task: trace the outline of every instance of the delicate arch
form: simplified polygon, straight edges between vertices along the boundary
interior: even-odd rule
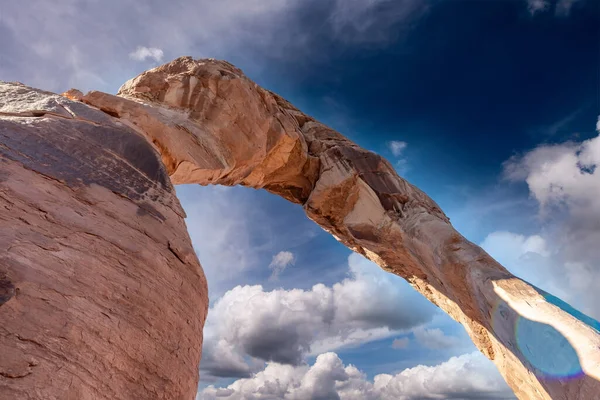
[[[600,390],[600,334],[592,322],[574,313],[562,302],[512,275],[480,248],[456,232],[443,212],[428,196],[399,176],[385,159],[356,145],[338,133],[301,112],[284,99],[256,85],[228,62],[181,57],[167,64],[144,73],[125,84],[116,96],[99,92],[81,93],[69,90],[64,96],[90,105],[113,117],[106,124],[123,124],[148,140],[158,152],[173,184],[183,183],[241,185],[268,190],[302,206],[309,217],[351,249],[366,256],[384,269],[408,280],[417,290],[463,325],[477,347],[498,366],[501,373],[518,397],[524,399],[592,399]],[[578,378],[565,382],[547,374],[538,362],[552,362],[553,354],[531,354],[526,342],[537,340],[536,334],[544,334],[557,351],[566,343],[577,356]],[[181,227],[182,217],[157,208],[155,201],[174,200],[169,190],[151,199],[143,194],[142,214],[161,215],[163,222]],[[191,258],[189,242],[176,244],[166,239],[166,247],[183,265],[197,265]],[[193,297],[196,305],[206,300],[205,294],[191,296],[189,290],[184,295]],[[517,326],[526,326],[530,335],[517,337]],[[202,292],[202,273],[194,284]],[[142,157],[136,152],[122,156],[126,159]],[[93,114],[98,112],[91,109],[77,115]],[[199,344],[195,342],[188,345],[192,349]]]

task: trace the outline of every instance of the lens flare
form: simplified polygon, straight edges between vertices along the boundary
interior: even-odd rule
[[[526,360],[547,378],[564,379],[579,377],[583,374],[578,355],[567,339],[557,330],[549,325],[529,320],[522,317],[518,317],[515,332],[516,342],[519,349]]]
[[[498,300],[492,311],[492,323],[496,334],[520,359],[529,364],[538,376],[542,376],[547,379],[567,380],[577,378],[584,375],[577,352],[565,337],[560,332],[550,325],[530,320],[521,316],[502,299]],[[576,310],[552,295],[541,290],[539,291],[548,302],[562,309],[589,326],[600,331],[600,323]]]

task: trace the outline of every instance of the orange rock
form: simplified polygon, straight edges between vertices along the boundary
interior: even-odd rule
[[[81,91],[72,88],[65,92],[60,95],[74,101],[81,101],[83,97],[83,93]]]
[[[82,96],[70,91],[68,95],[88,105],[17,85],[0,85],[1,218],[7,221],[0,233],[6,261],[0,265],[0,275],[15,287],[15,294],[0,305],[0,347],[12,350],[0,360],[0,397],[17,398],[28,389],[34,398],[193,398],[207,301],[204,277],[192,249],[171,183],[239,185],[262,188],[303,206],[308,216],[349,248],[368,257],[384,269],[407,279],[415,288],[463,325],[477,347],[497,365],[502,375],[520,399],[594,399],[600,391],[600,335],[596,323],[546,293],[513,276],[486,253],[457,233],[436,203],[397,174],[388,161],[360,147],[292,106],[289,102],[255,84],[228,62],[183,57],[144,73],[123,85],[116,96],[94,91]]]

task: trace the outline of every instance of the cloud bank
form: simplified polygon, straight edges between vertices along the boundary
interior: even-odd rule
[[[197,395],[197,400],[251,400],[266,399],[301,400],[399,400],[444,399],[516,399],[493,366],[478,352],[462,355],[435,366],[425,366],[421,365],[407,369],[395,375],[385,374],[376,375],[372,381],[354,365],[345,365],[336,353],[328,352],[318,356],[313,366],[303,365],[295,366],[269,362],[265,369],[246,379],[240,379],[225,388],[208,387]]]
[[[346,346],[351,346],[391,336],[400,331],[406,331],[430,321],[437,312],[436,308],[407,285],[402,286],[399,279],[388,274],[356,253],[348,257],[349,277],[330,287],[320,284],[314,286],[309,290],[298,289],[265,291],[261,285],[237,286],[224,294],[210,309],[205,329],[205,340],[201,365],[201,377],[205,379],[227,376],[248,376],[266,361],[299,366],[309,356]]]

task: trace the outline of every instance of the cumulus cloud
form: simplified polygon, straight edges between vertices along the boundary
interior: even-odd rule
[[[294,254],[288,251],[282,251],[273,256],[271,263],[269,264],[269,268],[273,271],[270,279],[277,279],[278,277],[283,271],[287,266],[295,264],[295,258]]]
[[[600,164],[600,136],[580,143],[571,142],[555,145],[543,145],[520,157],[514,157],[505,164],[505,173],[508,179],[515,180],[523,180],[528,184],[531,194],[540,204],[543,211],[552,206],[563,206],[573,213],[577,213],[583,210],[586,213],[600,210],[600,198],[595,194],[600,193],[600,182],[599,175],[595,174],[596,167]]]
[[[353,253],[348,260],[351,276],[329,287],[319,283],[309,290],[298,289],[265,291],[262,286],[238,286],[227,292],[210,309],[206,325],[201,377],[208,379],[212,376],[224,376],[224,370],[232,376],[246,376],[265,360],[282,364],[301,365],[307,355],[314,355],[345,346],[355,345],[391,336],[401,330],[408,330],[429,321],[438,310],[398,278],[386,273],[366,259]]]
[[[197,400],[248,400],[253,399],[314,400],[322,399],[357,400],[393,400],[442,399],[511,399],[515,398],[491,362],[477,352],[454,357],[445,362],[435,366],[418,366],[404,370],[396,375],[384,374],[375,376],[373,381],[367,379],[366,375],[352,365],[345,365],[336,353],[319,354],[313,366],[304,365],[294,366],[269,362],[266,368],[249,378],[237,380],[226,388],[217,388],[210,386],[197,394]]]
[[[505,175],[509,180],[526,182],[531,195],[539,204],[540,216],[544,229],[538,234],[527,236],[509,232],[497,232],[489,235],[481,245],[501,261],[514,269],[526,279],[548,291],[571,300],[595,317],[600,316],[600,310],[596,302],[597,290],[600,285],[600,246],[600,171],[600,135],[585,141],[541,146],[521,156],[514,157],[505,163]]]
[[[150,47],[138,46],[135,51],[129,53],[129,57],[134,60],[139,61],[145,61],[148,59],[152,59],[157,62],[161,62],[164,55],[163,50],[154,47]]]

